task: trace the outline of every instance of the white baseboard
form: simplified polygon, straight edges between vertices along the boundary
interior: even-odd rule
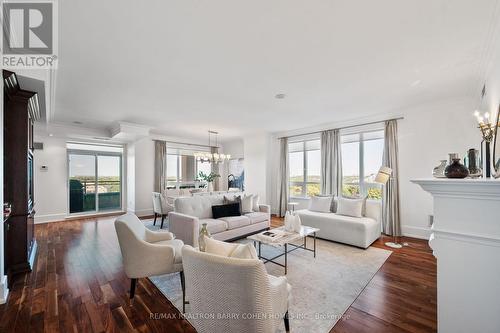
[[[60,221],[65,220],[66,216],[67,217],[66,213],[61,213],[59,214],[39,215],[35,214],[35,224],[43,223],[47,223]]]
[[[140,210],[130,211],[139,217],[144,216],[149,216],[154,214],[154,213],[153,209],[142,209]]]
[[[0,280],[0,304],[5,304],[7,301],[9,290],[7,286],[7,276],[5,275],[3,275]]]
[[[429,240],[431,232],[431,228],[426,228],[411,226],[404,226],[403,224],[402,228],[402,232],[403,236],[411,237],[416,238]]]

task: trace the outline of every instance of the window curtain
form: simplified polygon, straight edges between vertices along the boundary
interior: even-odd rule
[[[392,169],[392,174],[384,189],[383,204],[383,233],[397,237],[401,236],[400,211],[399,188],[398,150],[398,145],[397,120],[390,120],[385,123],[385,133],[384,137],[385,141],[384,146],[383,165]]]
[[[162,193],[166,188],[167,173],[166,166],[167,151],[166,142],[162,141],[155,141],[155,153],[154,176],[154,191],[157,192]]]
[[[280,162],[278,178],[278,214],[281,218],[286,214],[289,197],[289,183],[288,185],[289,177],[289,163],[288,142],[288,138],[281,138],[279,143],[280,147]]]
[[[211,162],[211,172],[220,175],[219,163]],[[220,189],[220,185],[219,187],[220,181],[220,176],[213,181],[213,191],[219,191]],[[218,148],[216,147],[211,147],[211,153],[213,154],[218,153]]]
[[[341,146],[340,131],[336,129],[334,130],[329,130],[321,132],[321,190],[323,195],[329,195],[340,196],[342,192],[342,167]]]

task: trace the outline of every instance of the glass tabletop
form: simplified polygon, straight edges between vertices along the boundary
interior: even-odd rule
[[[301,226],[300,232],[294,232],[286,231],[284,226],[276,228],[246,237],[249,239],[254,241],[258,241],[262,243],[274,246],[280,246],[297,241],[311,235],[320,230],[320,229],[307,226]],[[267,233],[271,233],[275,235],[274,237],[264,235]]]

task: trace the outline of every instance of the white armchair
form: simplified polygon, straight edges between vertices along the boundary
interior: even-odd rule
[[[254,259],[239,259],[201,252],[186,244],[183,248],[183,263],[186,280],[186,288],[191,307],[190,312],[194,314],[204,314],[204,316],[193,316],[192,322],[198,332],[202,333],[223,332],[251,332],[272,333],[276,332],[284,319],[285,330],[289,332],[288,309],[288,304],[291,288],[285,277],[275,277],[267,274],[264,264],[260,260]],[[226,317],[229,315],[235,316],[236,318]]]
[[[154,224],[155,226],[157,217],[161,217],[161,222],[160,229],[164,228],[163,227],[164,221],[169,212],[173,211],[174,209],[173,205],[169,204],[167,200],[161,193],[157,192],[152,192],[153,207],[154,213],[154,219],[153,226]]]
[[[130,299],[134,298],[137,279],[152,276],[179,272],[183,294],[183,301],[185,304],[185,286],[181,253],[184,243],[180,240],[174,239],[174,235],[169,232],[155,232],[147,229],[141,221],[133,214],[129,213],[118,217],[115,221],[115,227],[123,259],[124,269],[127,277],[131,279]]]

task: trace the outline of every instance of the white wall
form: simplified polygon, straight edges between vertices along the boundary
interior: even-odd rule
[[[134,211],[137,216],[153,215],[152,194],[154,187],[154,158],[155,160],[154,142],[149,138],[144,138],[134,143],[135,149],[135,193],[133,194],[135,198],[135,204]]]
[[[235,158],[235,159],[244,158],[244,139],[239,139],[241,140],[237,140],[227,141],[223,143],[224,154],[230,154],[232,159]]]
[[[136,161],[135,156],[135,144],[128,144],[126,148],[126,190],[126,194],[127,212],[134,212],[135,210],[135,169],[135,165]]]
[[[496,121],[496,116],[499,111],[500,97],[500,32],[498,33],[497,42],[495,48],[492,53],[492,60],[486,70],[486,77],[485,81],[486,87],[486,95],[484,99],[481,104],[480,110],[484,112],[485,111],[489,111],[492,116],[492,121]],[[500,148],[497,148],[497,153],[500,153]],[[500,146],[500,141],[496,143]]]
[[[402,230],[404,235],[425,238],[430,235],[430,229],[428,224],[429,216],[433,214],[432,197],[417,185],[410,183],[411,179],[432,177],[432,168],[439,164],[439,160],[448,158],[447,153],[456,152],[463,158],[469,148],[480,149],[481,138],[473,116],[473,103],[469,100],[433,103],[405,110],[403,120],[399,121],[399,156],[401,215]]]
[[[253,194],[258,194],[262,203],[267,203],[268,185],[268,175],[270,138],[270,135],[265,133],[257,133],[255,134],[244,137],[244,158],[245,180],[245,192]]]
[[[44,146],[44,150],[35,150],[34,155],[34,171],[35,217],[35,223],[40,223],[59,220],[63,220],[67,215],[68,204],[67,187],[67,165],[66,140],[64,139],[49,137],[43,137],[35,136],[35,142],[43,142]],[[48,167],[47,171],[42,171],[40,167],[44,165]]]

